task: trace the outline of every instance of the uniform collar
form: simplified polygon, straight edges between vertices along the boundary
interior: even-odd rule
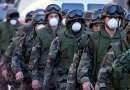
[[[116,38],[114,39],[119,38],[121,37],[121,31],[118,31],[118,29],[113,37],[112,37],[103,29],[102,28],[100,32],[101,36],[102,36],[106,38],[113,39],[111,38]]]
[[[56,30],[52,30],[47,24],[46,26],[46,30],[48,30],[50,32],[56,32],[62,27],[58,27]]]
[[[66,28],[65,31],[65,35],[70,38],[79,38],[83,32],[83,29],[81,30],[82,31],[77,34],[72,33],[71,31]]]

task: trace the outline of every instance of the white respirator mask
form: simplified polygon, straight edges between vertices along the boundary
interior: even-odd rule
[[[119,23],[117,19],[113,18],[109,20],[107,24],[110,29],[114,30],[118,28],[120,26],[118,25],[122,23]]]
[[[45,25],[41,24],[36,26],[36,30],[39,30],[45,27]]]
[[[77,22],[76,22],[72,24],[72,31],[75,32],[79,32],[80,31],[82,26],[81,23]]]
[[[49,20],[49,25],[53,27],[54,26],[58,26],[59,22],[60,21],[56,18],[53,18]]]
[[[13,19],[11,20],[10,21],[11,26],[12,25],[16,25],[17,24],[17,20]]]

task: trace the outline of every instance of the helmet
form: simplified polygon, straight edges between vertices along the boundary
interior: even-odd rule
[[[26,14],[25,22],[32,20],[34,13],[34,11],[31,11]]]
[[[66,9],[62,11],[62,16],[66,16],[68,14],[69,10],[67,9]]]
[[[67,17],[66,24],[70,24],[69,23],[74,21],[77,20],[83,23],[84,23],[84,19],[82,18],[84,18],[84,14],[83,11],[76,9],[77,10],[73,10],[68,13]]]
[[[125,18],[127,21],[130,21],[130,13],[128,13]]]
[[[49,14],[53,13],[57,13],[59,16],[61,21],[62,18],[61,13],[61,9],[58,5],[54,4],[51,4],[47,6],[45,10],[45,21],[47,21],[47,18]]]
[[[126,29],[126,31],[130,31],[130,23],[129,25],[130,19],[130,13],[129,13],[125,16],[124,25],[124,29]]]
[[[92,18],[93,12],[88,11],[86,12],[85,13],[85,19],[88,20],[92,20]]]
[[[45,10],[43,9],[37,9],[36,11],[35,9],[35,14],[38,14],[45,15]]]
[[[19,16],[19,13],[16,8],[11,8],[7,10],[7,12],[6,17],[11,19],[15,18],[19,18],[20,14]]]
[[[33,18],[35,24],[43,24],[45,19],[45,11],[43,9],[39,9],[35,11],[35,14]]]
[[[97,9],[99,10],[96,10],[92,16],[92,21],[95,22],[101,22],[102,9]]]
[[[57,13],[61,12],[61,8],[59,6],[55,4],[52,4],[48,5],[46,9],[44,10],[46,10],[46,14],[51,13]]]
[[[109,5],[104,6],[102,14],[102,18],[106,16],[115,17],[119,17],[123,18],[125,15],[125,10],[119,5],[111,4],[107,4]]]
[[[92,15],[92,20],[90,24],[90,29],[93,25],[93,24],[97,23],[101,23],[102,22],[101,18],[102,14],[102,9],[99,9],[95,11]]]

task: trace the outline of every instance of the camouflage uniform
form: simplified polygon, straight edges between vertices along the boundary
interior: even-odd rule
[[[50,45],[53,39],[58,35],[60,35],[61,32],[62,34],[63,29],[60,27],[62,18],[61,15],[61,9],[58,5],[54,4],[51,4],[47,6],[45,10],[46,11],[45,13],[45,17],[41,20],[40,18],[40,21],[41,23],[44,18],[44,23],[45,23],[47,24],[43,27],[45,28],[40,29],[39,28],[36,32],[37,37],[36,38],[34,41],[31,54],[30,60],[29,65],[30,63],[30,67],[32,70],[32,83],[37,80],[40,81],[40,85],[42,89],[43,87],[42,83],[43,81],[44,75],[44,71],[47,58],[49,50]],[[49,22],[51,22],[49,21],[53,19],[57,19],[57,23],[58,21],[57,25],[54,25],[55,27],[52,26]],[[51,14],[52,15],[54,16],[52,17],[48,19],[48,18]],[[59,16],[55,17],[55,15],[56,14]],[[36,15],[35,19],[37,17]],[[55,26],[56,27],[57,27],[56,29]]]
[[[7,55],[6,50],[7,48],[8,50],[8,45],[13,42],[13,38],[12,40],[13,36],[15,36],[15,32],[16,32],[18,26],[14,27],[10,24],[8,23],[10,22],[1,22],[0,25],[0,38],[1,36],[0,40],[0,44],[1,42],[0,47],[0,54],[1,56],[0,58],[2,59],[0,60],[1,64],[0,67],[2,71],[6,69],[7,68],[5,64],[6,62],[6,60],[2,58],[1,57],[2,57],[7,56],[6,53]],[[3,81],[2,81],[3,83],[5,82]],[[4,86],[3,84],[2,87]]]
[[[36,26],[40,24],[43,25],[44,21],[44,19],[43,21],[44,17],[39,19],[40,18],[36,18],[37,15],[39,15],[43,16],[44,15],[43,13],[41,14],[42,13],[39,14],[40,10],[39,12],[37,11],[33,12],[35,11],[32,11],[28,13],[25,21],[26,23],[26,24],[20,27],[18,33],[17,31],[17,36],[15,37],[17,40],[16,42],[17,44],[14,49],[13,51],[12,62],[12,68],[15,74],[15,76],[18,72],[22,72],[24,77],[24,81],[23,79],[20,83],[21,84],[19,88],[21,90],[29,90],[33,89],[31,87],[31,80],[32,82],[31,75],[31,69],[29,63],[32,48],[33,44],[33,40],[34,41],[37,34],[36,35],[36,30],[37,30]],[[16,89],[18,89],[17,87]]]
[[[56,37],[52,42],[50,49],[48,58],[45,72],[44,80],[44,84],[45,86],[50,82],[48,81],[52,79],[50,78],[55,78],[55,90],[66,90],[66,86],[68,74],[69,68],[72,62],[73,62],[73,58],[74,54],[77,50],[77,48],[82,48],[86,41],[87,44],[88,36],[86,35],[85,34],[84,30],[79,34],[77,36],[72,34],[72,33],[69,32],[69,30],[65,30],[65,31],[62,36]],[[84,37],[85,39],[81,38]]]
[[[82,90],[82,88],[78,82],[77,79],[77,71],[81,57],[82,53],[86,52],[90,52],[89,51],[88,47],[87,49],[82,50],[84,49],[78,49],[77,53],[76,51],[73,58],[73,62],[70,67],[68,74],[67,82],[67,86],[66,90]]]
[[[121,36],[120,32],[117,31],[114,37],[112,38],[104,31],[102,30],[98,32],[92,34],[92,36],[90,36],[91,39],[87,47],[90,49],[89,55],[88,54],[87,56],[87,52],[84,52],[82,55],[79,65],[77,75],[78,82],[81,84],[86,81],[88,81],[89,78],[91,82],[92,80],[92,83],[95,83],[96,79],[97,72],[99,68],[100,63],[103,57],[107,51],[108,48],[110,43],[112,42],[116,42],[120,41],[121,37],[125,36],[124,35],[124,34]],[[87,61],[88,56],[89,56],[90,59],[88,60]],[[87,70],[84,70],[85,69]]]
[[[79,83],[82,84],[85,82],[89,82],[93,84],[94,85],[95,85],[97,78],[97,73],[100,67],[100,63],[101,63],[105,54],[107,53],[110,43],[117,42],[118,42],[123,39],[124,39],[125,34],[121,28],[117,28],[113,37],[110,36],[107,32],[105,28],[106,23],[107,25],[107,22],[103,23],[105,24],[104,26],[102,26],[100,31],[98,32],[93,33],[90,37],[91,39],[87,46],[85,46],[91,50],[89,52],[87,51],[83,53],[81,58],[77,72],[77,78]],[[118,17],[120,16],[122,18],[124,14],[124,13],[121,7],[117,5],[113,5],[109,4],[110,5],[106,5],[103,9],[102,18],[103,20],[106,19],[106,16],[111,17]],[[112,14],[108,13],[110,9],[108,8],[112,8],[113,10],[113,7],[117,9],[118,10],[117,8],[119,8],[122,10],[119,12],[123,14],[121,14],[117,13],[115,9],[115,13]]]
[[[47,58],[47,57],[49,50],[49,49],[51,42],[53,39],[54,38],[57,36],[60,31],[63,31],[60,29],[55,30],[57,31],[52,30],[47,27],[46,27],[42,29],[41,29],[36,32],[37,36],[35,40],[34,41],[31,54],[30,60],[29,64],[31,69],[32,69],[32,80],[40,80],[42,82],[44,74],[44,70]]]
[[[30,55],[31,51],[34,38],[35,38],[32,25],[31,24],[27,25],[29,24],[25,25],[24,25],[20,27],[18,33],[17,31],[17,36],[13,38],[17,39],[15,43],[15,47],[13,51],[12,60],[11,67],[12,65],[13,73],[16,74],[17,72],[21,72],[19,71],[23,72],[24,78],[24,80],[20,82],[21,84],[19,88],[21,90],[31,90],[31,72],[29,68],[29,67],[28,63],[29,65]],[[18,90],[18,88],[15,89]]]
[[[127,50],[129,49],[126,47],[123,46],[125,45],[122,45],[124,49],[121,50],[121,43],[113,43],[111,46],[110,50],[108,52],[103,59],[103,62],[102,63],[98,74],[97,83],[98,88],[102,90],[102,89],[105,90],[130,90],[129,74],[127,69],[127,65],[129,69],[129,61],[128,63],[129,55]],[[119,62],[121,63],[118,63]]]
[[[0,35],[1,33],[0,38],[1,36],[0,43],[1,43],[0,46],[1,54],[3,54],[6,50],[8,46],[11,41],[12,38],[15,34],[15,28],[12,28],[14,27],[7,22],[1,22],[0,25]],[[6,36],[6,37],[5,38],[5,36]],[[4,43],[3,44],[3,42],[4,42]]]
[[[67,81],[69,69],[70,66],[73,61],[74,52],[75,53],[77,53],[77,50],[80,49],[86,45],[89,39],[88,34],[87,36],[86,31],[83,26],[84,25],[83,18],[82,18],[83,16],[82,11],[78,10],[74,10],[68,13],[70,14],[67,15],[66,28],[63,33],[54,39],[51,44],[50,49],[46,66],[45,70],[44,83],[45,86],[49,87],[49,81],[53,79],[51,78],[55,78],[54,83],[55,89],[52,90],[66,90],[67,85]],[[74,32],[72,28],[70,27],[76,22],[80,22],[80,23],[82,26],[82,27],[79,32]],[[80,16],[79,14],[80,12]]]

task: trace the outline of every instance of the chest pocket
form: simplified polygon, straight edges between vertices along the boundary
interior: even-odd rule
[[[63,67],[68,70],[70,66],[71,62],[72,64],[74,53],[76,50],[78,44],[76,40],[72,38],[65,37],[63,38],[62,38],[60,50],[60,66]]]
[[[61,58],[66,58],[73,53],[71,52],[74,52],[74,41],[70,39],[66,40],[68,39],[66,39],[62,41],[61,46]]]
[[[7,40],[7,41],[10,40],[13,37],[13,34],[11,30],[5,29],[1,34],[2,35],[2,37],[5,37],[5,39],[2,39],[6,41]],[[5,36],[6,36],[6,37]]]
[[[42,52],[45,52],[47,50],[48,51],[50,47],[50,45],[53,39],[53,35],[50,33],[46,31],[47,32],[43,31],[38,33],[40,35],[38,35],[41,42],[42,48]]]
[[[31,33],[29,33],[28,35],[27,33],[25,40],[24,48],[23,51],[24,49],[23,54],[25,54],[25,56],[29,58],[30,57],[31,49],[32,51],[33,39]]]
[[[1,33],[1,37],[0,35],[1,39],[0,37],[1,47],[0,48],[4,51],[8,46],[12,39],[13,35],[13,31],[12,30],[14,29],[12,29],[9,27],[10,28],[3,26],[3,31]],[[4,43],[3,44],[3,42],[4,42]]]

